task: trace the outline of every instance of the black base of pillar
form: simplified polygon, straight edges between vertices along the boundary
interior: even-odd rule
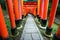
[[[37,15],[38,20],[40,23],[41,20],[39,16]]]
[[[41,22],[41,26],[44,27],[46,27],[47,21],[48,20],[43,20],[42,18]]]
[[[9,38],[4,38],[0,37],[0,40],[12,40]]]
[[[17,28],[13,29],[11,29],[11,31],[12,35],[16,35],[17,33]]]
[[[37,14],[37,19],[39,17]]]
[[[23,19],[27,17],[23,15],[22,17]]]
[[[0,37],[0,40],[2,40],[2,37]]]
[[[39,15],[37,15],[38,20],[39,19]]]
[[[26,18],[26,16],[23,17]]]
[[[22,15],[22,20],[24,17],[24,15]]]
[[[41,18],[39,16],[38,21],[41,22]]]
[[[46,30],[46,32],[44,32],[48,35],[51,35],[52,31],[52,28],[47,27]]]
[[[2,39],[5,40],[12,40],[9,38],[5,38],[7,39]]]
[[[33,17],[36,18],[36,16]]]
[[[19,28],[22,22],[22,19],[18,20],[15,20],[17,28],[18,26]]]
[[[54,40],[60,40],[60,37],[56,36],[56,34],[54,34],[53,39]]]

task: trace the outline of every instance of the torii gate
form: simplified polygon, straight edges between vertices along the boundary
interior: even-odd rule
[[[52,31],[52,26],[54,22],[55,17],[57,8],[59,1],[60,0],[52,0],[52,4],[51,8],[50,15],[48,22],[48,26],[49,27],[45,28],[46,30],[44,34],[45,35],[48,37],[49,37],[53,36],[51,35]],[[42,19],[41,27],[42,26],[41,28],[43,29],[45,27],[46,27],[46,21],[47,23],[46,19],[47,21],[47,16],[48,6],[49,0],[40,0],[40,6],[37,6],[41,8],[37,10],[39,11],[38,12],[40,16],[39,15],[40,21]],[[54,34],[53,40],[60,40],[60,25],[58,29],[58,30],[56,34],[55,36]],[[42,6],[45,5],[43,6],[45,7],[40,7]],[[42,5],[41,3],[42,1]],[[43,8],[43,10],[41,9]],[[44,4],[43,3],[44,1]]]
[[[14,0],[14,6],[15,6],[14,11],[13,10],[12,0],[6,0],[7,3],[7,8],[8,8],[9,16],[10,17],[11,27],[13,29],[11,30],[13,35],[16,35],[16,31],[15,30],[16,30],[16,24],[15,24],[15,20],[17,20],[17,21],[20,20],[21,18],[19,17],[20,15],[16,13],[20,13],[19,11],[21,10],[19,9],[19,11],[18,11],[18,7],[20,7],[20,6],[18,6],[18,1],[17,0]],[[52,24],[54,23],[54,19],[55,19],[56,11],[57,10],[58,2],[59,2],[59,0],[52,0],[52,6],[51,6],[50,17],[48,21],[48,27],[46,28],[46,31],[45,34],[47,36],[47,35],[50,36],[52,31]],[[2,33],[2,34],[0,34],[0,35],[3,39],[5,39],[5,40],[9,40],[9,35],[7,30],[7,28],[4,20],[4,16],[3,16],[2,10],[0,5],[0,19],[2,19],[0,20],[0,33]],[[43,24],[46,25],[46,20],[47,20],[47,9],[48,9],[48,3],[49,3],[49,0],[44,0],[44,4],[43,5],[45,6],[43,7],[43,16],[42,15],[43,23],[42,23],[42,26]],[[60,40],[60,25],[58,29],[56,35],[54,35],[53,40]],[[14,14],[14,11],[17,12]],[[40,11],[38,15],[40,15]],[[40,3],[41,3],[41,0],[40,0]],[[41,8],[40,6],[37,6]],[[38,10],[41,10],[41,9],[38,9]],[[24,2],[22,1],[22,3]],[[15,3],[17,4],[15,5]],[[41,5],[41,4],[38,4]],[[39,17],[41,18],[40,16]],[[17,11],[16,10],[17,9]],[[14,15],[16,15],[14,16]],[[16,5],[17,5],[17,6]],[[16,14],[17,14],[17,15]],[[3,30],[4,29],[4,30]]]

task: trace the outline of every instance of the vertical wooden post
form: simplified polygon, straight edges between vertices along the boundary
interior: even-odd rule
[[[36,16],[36,9],[37,8],[33,7],[29,10],[31,10],[34,16],[35,18]]]
[[[38,22],[40,19],[39,15],[40,13],[40,8],[41,4],[40,6],[41,0],[38,0],[38,8],[37,12],[38,10],[37,14]]]
[[[36,18],[36,6],[34,9],[34,14]]]
[[[18,0],[18,6],[20,17],[21,20],[22,18],[22,0]]]
[[[44,4],[44,0],[40,0],[40,8],[39,12],[40,22],[42,20],[43,16]]]
[[[52,30],[52,26],[54,22],[55,17],[58,4],[59,0],[52,0],[52,4],[51,8],[50,15],[48,23],[48,27],[46,29],[46,33],[47,35],[51,35]]]
[[[21,16],[20,15],[18,6],[19,7],[19,4],[18,4],[19,0],[13,0],[13,6],[14,6],[15,22],[16,22],[16,25],[17,27],[20,27],[20,21],[22,21],[20,19]],[[20,1],[21,1],[21,0]]]
[[[15,35],[16,33],[16,28],[15,19],[14,15],[13,8],[12,0],[6,0],[8,10],[10,19],[11,25],[12,30],[11,28],[12,35]]]
[[[22,10],[23,14],[22,12],[22,17],[23,19],[25,15],[23,15],[27,13],[26,12],[24,8],[23,0],[22,1]]]
[[[13,0],[13,8],[14,8],[15,20],[20,20],[20,16],[18,6],[18,0]]]
[[[0,36],[5,40],[9,40],[8,37],[9,39],[8,29],[7,31],[7,26],[6,26],[4,17],[1,6],[0,4]]]
[[[43,16],[41,24],[42,27],[46,27],[47,20],[47,16],[48,8],[49,0],[44,0],[44,5]]]

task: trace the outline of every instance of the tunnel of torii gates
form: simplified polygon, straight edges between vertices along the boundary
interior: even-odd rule
[[[55,16],[56,14],[57,8],[59,1],[60,0],[52,0],[51,11],[50,9],[50,14],[48,22],[48,25],[46,29],[47,17],[48,8],[49,0],[38,0],[38,2],[25,2],[22,0],[12,0],[14,1],[10,0],[6,0],[6,3],[9,16],[11,24],[11,31],[12,35],[16,35],[17,34],[16,30],[17,28],[20,24],[23,18],[21,17],[25,16],[23,17],[27,16],[28,13],[32,14],[35,18],[37,16],[40,23],[41,21],[41,25],[42,27],[40,28],[46,28],[45,35],[50,36],[52,33],[51,34],[52,30],[52,26],[54,23]],[[9,40],[9,35],[6,24],[5,23],[4,15],[3,14],[1,4],[0,5],[0,38],[2,38],[4,40]],[[53,39],[54,40],[60,40],[60,24],[59,27],[56,33],[54,34]]]

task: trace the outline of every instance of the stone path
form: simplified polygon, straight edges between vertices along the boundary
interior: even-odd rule
[[[43,40],[43,38],[38,29],[36,23],[35,23],[33,18],[32,15],[28,14],[27,20],[25,26],[21,37],[20,40]]]

